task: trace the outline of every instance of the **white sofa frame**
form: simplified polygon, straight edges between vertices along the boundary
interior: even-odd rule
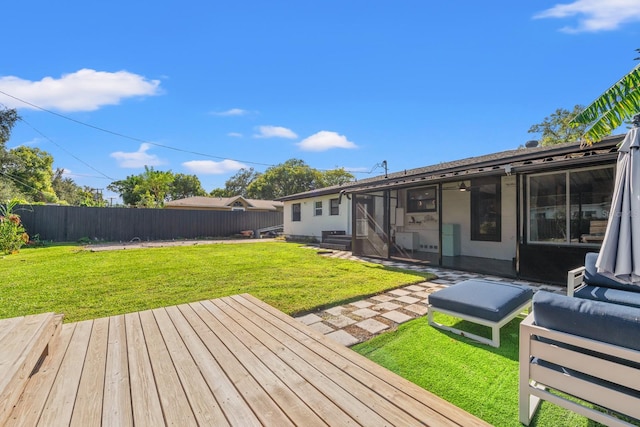
[[[567,279],[567,296],[573,296],[575,291],[583,285],[584,274],[586,269],[584,266],[582,266],[569,271],[568,270]]]
[[[533,314],[529,314],[520,325],[519,362],[519,421],[528,426],[541,400],[545,400],[609,426],[635,426],[609,413],[600,411],[552,392],[551,390],[562,392],[607,409],[635,418],[640,420],[640,399],[620,391],[603,386],[591,381],[573,376],[533,363],[534,357],[596,377],[640,392],[640,369],[628,365],[625,361],[640,364],[640,352],[634,350],[570,334],[541,327],[534,324]],[[580,351],[582,348],[620,358],[617,362],[602,359]],[[537,337],[544,338],[578,347],[580,349],[572,350],[539,340]]]

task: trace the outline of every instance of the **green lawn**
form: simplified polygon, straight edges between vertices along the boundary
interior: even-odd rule
[[[57,246],[21,249],[20,253],[0,258],[0,318],[52,311],[65,314],[65,322],[70,322],[242,293],[249,293],[286,313],[294,315],[322,306],[331,305],[405,285],[423,281],[425,275],[386,268],[379,265],[329,258],[318,255],[316,250],[303,248],[298,244],[279,242],[258,242],[242,244],[206,244],[193,246],[134,249],[94,252],[75,246]]]
[[[396,331],[387,333],[351,348],[368,358],[497,427],[523,426],[518,421],[518,342],[520,317],[501,328],[501,348],[494,348],[448,332],[429,326],[425,316],[401,325]],[[543,402],[530,425],[536,427],[593,427],[601,425],[554,405]],[[490,337],[490,328],[466,322],[438,313],[435,318],[443,324],[456,325],[462,329],[486,337]]]
[[[247,292],[288,314],[295,315],[323,306],[335,305],[424,280],[425,275],[405,270],[396,270],[373,264],[324,257],[297,244],[280,242],[258,242],[249,244],[217,244],[92,252],[77,246],[56,246],[23,249],[20,253],[0,258],[0,318],[51,311],[64,314],[67,322],[118,314]],[[519,426],[517,415],[518,319],[502,328],[501,348],[495,349],[428,326],[425,317],[400,326],[397,331],[385,334],[355,347],[356,351],[464,409],[497,426]],[[588,420],[544,402],[533,426],[594,426]],[[489,336],[486,330],[474,330],[477,326],[466,323],[463,328]],[[440,314],[438,320],[450,324],[455,321]]]

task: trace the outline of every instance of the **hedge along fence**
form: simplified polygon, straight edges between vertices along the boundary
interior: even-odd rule
[[[61,242],[74,242],[84,238],[106,241],[130,241],[136,238],[144,241],[157,240],[231,237],[244,230],[256,230],[283,224],[283,212],[219,211],[191,210],[122,208],[77,207],[37,205],[20,205],[13,209],[20,217],[29,236],[39,235],[39,239]]]

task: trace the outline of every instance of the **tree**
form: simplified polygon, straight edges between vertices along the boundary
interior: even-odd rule
[[[179,173],[173,175],[173,181],[170,186],[169,190],[168,199],[173,200],[196,196],[205,196],[206,194],[197,175],[188,175]]]
[[[252,168],[247,169],[243,168],[225,182],[225,190],[217,192],[216,196],[221,197],[229,197],[238,196],[248,197],[248,186],[259,177],[260,173],[257,172]],[[217,189],[213,191],[221,190],[222,189]],[[224,196],[219,195],[224,193]]]
[[[576,142],[580,140],[587,126],[585,124],[577,126],[571,125],[571,120],[583,110],[583,106],[575,105],[572,112],[563,108],[559,108],[553,113],[544,119],[542,123],[532,125],[528,132],[531,133],[541,133],[540,144],[543,146],[547,146],[570,142]]]
[[[355,178],[354,175],[347,171],[343,168],[336,168],[338,169],[329,170],[322,172],[321,187],[326,187],[344,184],[351,181]]]
[[[587,125],[587,129],[583,136],[586,143],[590,145],[594,142],[610,134],[622,124],[625,120],[629,119],[634,115],[640,113],[640,63],[595,100],[573,119],[572,123],[576,126]],[[635,50],[640,53],[640,48]]]
[[[10,177],[18,189],[34,201],[39,202],[57,202],[57,197],[52,186],[53,169],[52,171],[53,158],[50,154],[38,148],[24,146],[20,146],[9,151],[9,162],[5,167],[6,174]]]
[[[304,161],[297,159],[291,159],[282,164],[270,167],[262,174],[257,177],[247,188],[247,193],[249,198],[269,200],[315,189],[320,187],[322,176],[321,172],[308,166]]]
[[[108,185],[107,187],[109,190],[119,194],[121,197],[125,205],[134,206],[139,202],[141,197],[140,194],[136,193],[136,188],[142,181],[142,175],[131,175],[126,178],[127,179],[115,181]]]
[[[0,148],[4,149],[5,144],[9,139],[13,128],[15,124],[20,118],[15,109],[5,109],[0,110]]]
[[[0,181],[3,194],[8,193],[19,193],[19,191],[14,183],[7,175],[7,166],[10,162],[10,157],[9,153],[6,149],[6,143],[9,139],[13,128],[19,117],[15,109],[6,109],[0,109]],[[7,200],[13,197],[3,197],[3,200]]]
[[[142,180],[139,183],[134,190],[141,195],[140,206],[149,207],[162,207],[169,191],[174,178],[171,171],[157,171],[152,167],[145,166],[145,170],[141,175]]]
[[[64,177],[64,169],[58,168],[53,172],[52,186],[58,199],[71,205],[76,206],[105,206],[106,202],[100,193],[94,191],[90,188],[86,186],[82,187],[75,183],[74,180],[68,177]]]

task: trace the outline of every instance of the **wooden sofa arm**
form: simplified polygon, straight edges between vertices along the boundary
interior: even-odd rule
[[[582,266],[569,271],[568,270],[567,279],[567,296],[573,296],[576,289],[583,283],[584,273],[586,269],[584,266]]]

